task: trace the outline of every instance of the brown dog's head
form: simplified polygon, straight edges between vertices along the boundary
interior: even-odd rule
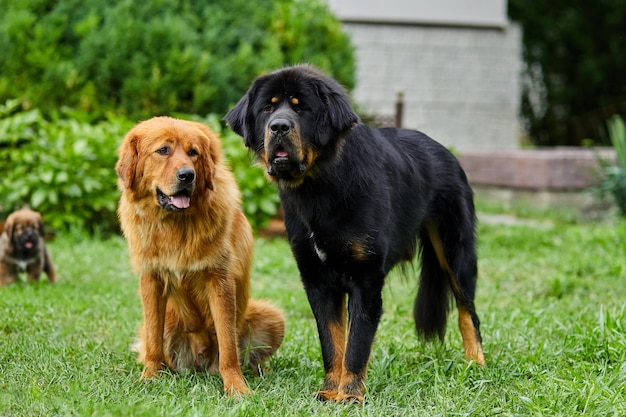
[[[336,81],[308,65],[299,65],[282,69],[256,79],[248,91],[237,104],[225,117],[232,130],[244,138],[245,145],[254,152],[267,169],[267,176],[278,183],[279,187],[298,187],[306,177],[315,175],[316,165],[337,155],[338,140],[358,122],[359,118],[353,110],[343,87]]]
[[[213,180],[216,164],[220,163],[221,153],[221,146],[214,133],[204,124],[165,117],[156,117],[140,123],[130,130],[123,140],[119,150],[119,159],[116,165],[119,189],[132,200],[150,199],[161,208],[168,211],[180,211],[189,208],[193,201],[195,195],[214,188]]]
[[[10,214],[5,222],[4,230],[11,242],[15,256],[19,258],[26,258],[34,256],[39,253],[40,244],[44,237],[45,233],[43,220],[39,213],[28,208],[24,208]]]

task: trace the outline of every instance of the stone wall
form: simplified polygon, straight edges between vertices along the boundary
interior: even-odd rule
[[[459,159],[477,196],[486,200],[507,206],[519,205],[541,209],[557,209],[572,212],[582,219],[599,217],[605,214],[611,206],[611,200],[599,201],[590,191],[590,187],[596,184],[601,175],[599,159],[615,163],[615,152],[611,149],[553,148],[546,149],[511,150],[507,151],[472,151],[459,154]]]
[[[356,48],[357,68],[357,84],[352,96],[361,111],[371,114],[394,116],[397,92],[404,92],[404,104],[403,126],[421,130],[445,145],[460,150],[487,149],[513,149],[519,146],[520,128],[518,118],[519,109],[521,61],[521,31],[517,25],[510,24],[502,28],[486,27],[465,27],[344,22],[344,28],[349,33]]]

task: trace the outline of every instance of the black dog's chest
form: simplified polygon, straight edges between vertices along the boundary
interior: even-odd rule
[[[321,263],[334,269],[345,272],[352,272],[356,270],[380,262],[380,257],[375,245],[367,243],[375,241],[373,237],[365,235],[342,235],[340,232],[335,235],[318,235],[314,232],[309,233],[309,240],[311,247],[317,258]]]

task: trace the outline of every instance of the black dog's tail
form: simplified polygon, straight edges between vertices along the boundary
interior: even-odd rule
[[[456,279],[445,257],[442,241],[436,226],[432,221],[427,221],[425,228],[420,239],[422,267],[418,292],[415,300],[413,312],[417,334],[429,341],[435,337],[443,340],[445,333],[447,319],[454,293],[458,291]]]

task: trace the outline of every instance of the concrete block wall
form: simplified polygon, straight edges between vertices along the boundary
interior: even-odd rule
[[[349,33],[356,48],[357,68],[357,84],[352,97],[361,110],[369,114],[393,116],[398,91],[404,93],[404,104],[403,126],[421,130],[440,142],[459,151],[481,149],[513,149],[518,147],[521,131],[518,119],[520,94],[521,52],[521,31],[517,25],[510,24],[503,28],[435,26],[402,24],[355,23],[344,22],[344,29]]]

